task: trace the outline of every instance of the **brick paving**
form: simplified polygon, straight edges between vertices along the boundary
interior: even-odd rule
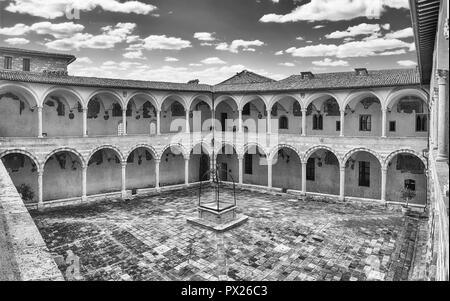
[[[237,191],[239,211],[251,218],[245,225],[222,234],[217,234],[187,223],[185,218],[196,214],[197,190],[184,190],[127,202],[117,201],[42,213],[33,213],[33,217],[50,250],[54,254],[60,269],[65,274],[68,266],[64,260],[70,251],[80,258],[80,279],[87,280],[270,280],[278,281],[293,280],[359,281],[370,280],[408,280],[414,256],[414,249],[420,226],[418,219],[403,216],[400,212],[388,210],[379,206],[321,201],[307,199],[303,200],[244,191]]]

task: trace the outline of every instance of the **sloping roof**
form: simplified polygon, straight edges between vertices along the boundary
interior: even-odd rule
[[[56,53],[41,51],[31,50],[19,48],[7,47],[0,47],[0,52],[4,52],[15,53],[15,54],[19,53],[29,55],[43,56],[50,57],[65,59],[67,60],[69,64],[76,60],[76,57],[73,55],[60,53]]]
[[[204,91],[211,92],[211,86],[202,84],[191,84],[177,83],[161,82],[143,81],[118,79],[89,77],[67,76],[57,76],[48,74],[28,72],[18,71],[10,71],[0,70],[0,80],[28,82],[58,85],[66,85],[92,87],[111,88],[158,90],[183,91]]]
[[[314,75],[314,78],[304,78],[300,75],[294,75],[282,80],[263,83],[227,85],[219,85],[214,87],[215,92],[249,92],[278,91],[298,91],[317,90],[370,88],[377,87],[404,86],[416,85],[420,84],[420,79],[418,69],[394,69],[392,70],[385,70],[369,71],[367,75],[358,75],[354,72],[324,73]]]
[[[243,71],[238,73],[234,76],[218,84],[217,86],[224,85],[248,84],[259,83],[275,82],[275,80],[263,76],[247,70],[243,70]]]

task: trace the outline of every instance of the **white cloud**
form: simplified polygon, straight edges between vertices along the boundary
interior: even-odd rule
[[[387,24],[383,24],[382,27],[384,30],[390,30],[391,26],[389,23],[385,23]]]
[[[5,9],[10,12],[15,13],[27,14],[48,19],[53,19],[64,16],[66,15],[66,11],[70,12],[74,9],[78,9],[80,11],[92,11],[98,7],[109,12],[128,13],[141,14],[145,15],[157,9],[157,7],[153,5],[147,4],[137,1],[124,1],[126,2],[115,0],[12,0]]]
[[[314,29],[320,29],[326,27],[323,25],[317,25],[312,28]]]
[[[371,24],[363,23],[358,25],[349,27],[344,31],[336,31],[325,36],[328,39],[339,39],[347,37],[355,37],[361,35],[367,35],[376,34],[380,32],[381,28],[379,24]]]
[[[203,60],[200,62],[206,65],[215,65],[226,64],[226,62],[217,57],[211,57]]]
[[[399,49],[401,50],[388,51],[380,53],[377,55],[384,56],[399,55],[407,53],[405,52],[407,51],[403,49]]]
[[[39,22],[41,23],[36,23],[31,26],[31,30],[32,30],[38,34],[44,35],[48,34],[56,38],[61,38],[68,37],[84,30],[84,26],[80,24],[75,24],[72,22],[53,24],[49,22]]]
[[[9,38],[4,40],[7,44],[16,46],[19,45],[24,45],[29,43],[30,41],[24,38]]]
[[[194,34],[194,38],[201,41],[213,41],[216,39],[212,36],[216,33],[202,32],[197,32],[195,33]]]
[[[143,54],[142,50],[138,49],[139,50],[135,50],[129,51],[123,54],[123,57],[129,59],[145,59],[144,55]]]
[[[179,60],[179,59],[172,57],[165,57],[164,61],[167,62],[178,62]]]
[[[390,33],[386,34],[387,39],[388,38],[397,39],[402,39],[412,37],[414,36],[414,33],[412,27],[411,27],[400,30]]]
[[[304,39],[304,38],[300,36],[296,38],[296,40],[303,41]]]
[[[142,47],[148,50],[179,50],[192,47],[191,42],[180,38],[174,37],[168,37],[165,35],[151,35],[144,39]]]
[[[351,20],[360,17],[372,17],[379,18],[386,9],[387,7],[400,9],[401,8],[409,8],[408,0],[386,0],[382,1],[366,0],[360,0],[356,1],[352,0],[312,0],[312,1],[297,7],[291,12],[285,15],[275,14],[268,14],[263,16],[259,21],[266,23],[270,22],[281,23],[304,21],[308,21],[312,22],[325,20],[332,21]]]
[[[317,66],[324,67],[334,67],[343,66],[347,66],[350,64],[346,61],[342,60],[337,60],[333,61],[333,60],[329,58],[325,58],[324,60],[320,61],[313,61],[312,64]]]
[[[279,64],[280,66],[289,67],[295,67],[295,64],[294,63],[286,62],[285,63],[281,63]]]
[[[409,60],[399,60],[401,61],[397,61],[398,65],[408,67],[416,66],[417,64],[416,62]]]
[[[202,66],[202,64],[196,63],[190,63],[189,66],[193,67],[197,67]]]
[[[81,58],[77,58],[76,63],[85,64],[91,64],[94,62],[88,57],[79,57]]]
[[[223,42],[224,43],[220,43],[216,46],[216,50],[229,51],[233,53],[237,53],[240,51],[238,50],[247,51],[251,51],[253,52],[257,50],[253,47],[260,47],[264,45],[265,45],[265,43],[259,40],[249,41],[238,39],[240,40],[235,40],[230,44]]]
[[[309,46],[298,48],[293,47],[286,50],[286,52],[296,57],[309,57],[332,56],[340,58],[355,57],[361,57],[376,56],[383,52],[397,50],[411,47],[410,43],[407,43],[397,39],[376,38],[360,41],[353,41],[337,45],[333,44],[322,44]]]
[[[279,56],[284,54],[284,51],[281,50],[274,53],[276,54],[274,55]]]
[[[9,27],[0,28],[0,35],[16,36],[20,36],[24,35],[30,31],[30,27],[24,24],[21,23],[17,24],[13,25],[15,26]]]

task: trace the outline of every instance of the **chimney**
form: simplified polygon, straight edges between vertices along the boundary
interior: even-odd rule
[[[312,72],[308,71],[306,72],[301,72],[301,78],[304,79],[310,79],[314,78],[314,74]]]
[[[199,80],[197,79],[193,80],[188,81],[188,84],[197,85],[199,84]]]
[[[367,76],[368,74],[368,70],[365,68],[356,68],[355,71],[356,75],[359,76]]]

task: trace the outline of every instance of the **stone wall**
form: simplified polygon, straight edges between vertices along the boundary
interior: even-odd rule
[[[6,56],[11,57],[13,61],[12,64],[12,70],[19,71],[23,71],[23,58],[30,58],[30,72],[36,72],[40,73],[45,70],[62,71],[67,71],[67,59],[61,59],[49,57],[44,57],[38,56],[19,53],[20,54],[4,53],[0,52],[0,68],[4,69],[4,60]]]

